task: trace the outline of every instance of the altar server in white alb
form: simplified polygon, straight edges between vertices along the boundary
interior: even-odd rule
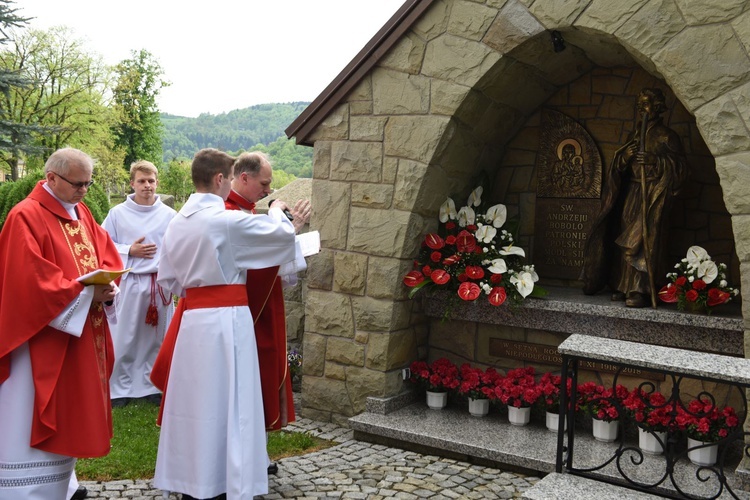
[[[132,164],[130,170],[130,185],[134,191],[124,202],[113,207],[102,224],[114,241],[125,267],[133,269],[123,276],[120,284],[121,292],[118,307],[119,323],[111,327],[114,346],[115,362],[110,384],[111,397],[113,406],[123,406],[133,399],[146,398],[158,403],[160,392],[150,381],[150,373],[174,310],[172,295],[160,287],[156,282],[162,239],[169,223],[177,212],[163,203],[156,193],[158,185],[158,171],[152,162],[141,160]]]
[[[282,202],[274,202],[267,215],[253,215],[224,209],[224,201],[230,193],[234,157],[214,149],[204,149],[195,154],[191,168],[195,191],[170,224],[164,237],[157,282],[181,299],[152,372],[152,379],[164,392],[161,411],[161,429],[154,483],[157,488],[183,494],[183,498],[207,498],[248,499],[267,493],[268,487],[264,415],[256,343],[245,285],[247,270],[282,265],[295,259],[295,229],[282,211],[287,206]]]

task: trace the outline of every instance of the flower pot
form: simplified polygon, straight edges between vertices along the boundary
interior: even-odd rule
[[[512,406],[508,406],[508,417],[509,421],[512,425],[521,426],[527,425],[530,420],[531,407],[523,407],[519,408]]]
[[[468,398],[469,406],[469,411],[472,416],[482,417],[488,414],[489,410],[489,405],[490,401],[487,399],[476,399]]]
[[[664,449],[663,445],[666,445],[667,432],[647,431],[639,428],[639,448],[645,453],[653,455],[659,455],[663,453]],[[656,440],[658,436],[659,440]]]
[[[431,409],[438,410],[444,408],[447,404],[447,400],[448,396],[447,392],[437,392],[427,391],[426,396],[427,406]]]
[[[693,464],[700,466],[711,466],[716,463],[718,451],[718,444],[699,441],[688,437],[688,457]]]
[[[593,419],[593,436],[597,441],[609,443],[610,442],[614,442],[617,438],[619,427],[619,421],[615,420],[610,422],[598,419]]]
[[[561,419],[559,414],[548,411],[546,413],[546,426],[550,431],[557,432],[559,429],[559,423]],[[564,430],[568,429],[567,428],[567,421],[563,416],[562,420],[564,423]]]

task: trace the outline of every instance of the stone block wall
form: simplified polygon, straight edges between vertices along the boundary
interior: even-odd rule
[[[586,121],[596,140],[608,146],[603,157],[611,159],[612,147],[621,142],[628,120],[620,114],[632,109],[632,100],[617,98],[619,88],[629,96],[641,88],[635,71],[626,79],[618,68],[642,68],[643,74],[667,83],[686,110],[683,117],[673,109],[670,125],[684,124],[701,184],[683,199],[687,211],[703,212],[699,218],[681,221],[684,241],[723,239],[731,223],[743,288],[750,283],[750,61],[750,5],[740,0],[675,1],[611,0],[552,2],[537,0],[437,0],[426,11],[306,138],[315,143],[313,205],[326,215],[313,217],[312,228],[320,230],[323,251],[310,261],[304,342],[303,416],[346,423],[346,418],[363,410],[366,396],[392,396],[403,390],[400,369],[430,351],[430,324],[416,301],[409,300],[400,279],[410,267],[424,233],[436,227],[438,208],[448,195],[467,196],[481,173],[497,171],[495,194],[525,218],[533,209],[533,151],[529,151],[536,112],[544,105],[557,106]],[[560,53],[551,52],[550,30],[560,30],[568,47]],[[728,243],[709,249],[718,258],[732,254]],[[710,173],[708,153],[713,156],[720,183]],[[731,219],[720,211],[713,213],[722,198]],[[524,237],[531,242],[527,225]]]

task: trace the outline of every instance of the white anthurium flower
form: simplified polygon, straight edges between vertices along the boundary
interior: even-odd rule
[[[495,228],[500,228],[505,224],[507,217],[507,209],[505,205],[501,204],[497,204],[489,208],[485,216],[485,221],[492,224]]]
[[[693,268],[697,268],[702,261],[710,259],[710,258],[706,250],[699,246],[692,246],[688,249],[686,257],[689,267]]]
[[[483,192],[483,188],[480,186],[475,188],[470,195],[468,199],[467,204],[469,207],[474,206],[479,206],[481,203],[481,196]]]
[[[524,271],[529,273],[532,277],[533,281],[536,282],[539,280],[539,277],[535,270],[533,265],[529,266],[524,266]]]
[[[458,222],[459,226],[464,227],[468,225],[473,225],[475,221],[475,213],[473,209],[467,206],[461,208],[458,212],[457,216],[458,218]]]
[[[457,214],[454,201],[450,198],[446,198],[448,199],[441,205],[439,213],[439,219],[441,223],[445,223],[449,220],[456,220]]]
[[[710,284],[717,278],[718,274],[718,267],[713,261],[709,260],[705,260],[699,264],[697,272],[698,277],[702,279],[706,284]]]
[[[488,268],[489,271],[494,274],[502,274],[507,272],[507,266],[504,259],[495,259],[491,261],[491,265]]]
[[[495,237],[498,231],[494,227],[486,225],[482,225],[484,226],[479,227],[475,233],[475,237],[480,241],[484,243],[490,243]],[[487,251],[485,248],[485,252]]]
[[[525,258],[525,252],[521,247],[510,245],[503,247],[499,250],[499,255],[517,255]]]
[[[532,276],[529,272],[522,272],[511,277],[510,282],[515,285],[520,295],[525,298],[533,291],[534,286],[534,282]]]

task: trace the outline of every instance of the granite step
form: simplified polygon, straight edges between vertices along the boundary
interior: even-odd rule
[[[507,410],[494,408],[484,417],[472,417],[463,404],[453,403],[441,410],[430,410],[422,400],[424,395],[403,394],[394,398],[369,398],[367,411],[349,419],[349,425],[356,439],[493,466],[502,469],[542,475],[555,472],[557,433],[546,429],[543,411],[534,413],[530,425],[513,427],[507,420]],[[574,467],[579,468],[593,467],[603,463],[613,456],[618,444],[597,442],[579,421],[576,425]],[[696,478],[697,467],[682,458],[675,466],[674,475],[683,490],[697,497],[714,497],[720,489],[716,480],[703,481]],[[664,473],[664,457],[645,455],[641,465],[632,463],[636,453],[630,451],[620,459],[619,466],[625,468],[631,477],[644,484],[656,484]],[[750,499],[750,494],[744,493],[734,470],[739,462],[739,456],[733,456],[724,469],[728,471],[728,481],[740,498]],[[615,460],[596,473],[603,477],[620,479]],[[667,478],[665,492],[673,492],[673,487]],[[636,451],[637,442],[628,443]],[[724,499],[726,491],[718,497]]]

